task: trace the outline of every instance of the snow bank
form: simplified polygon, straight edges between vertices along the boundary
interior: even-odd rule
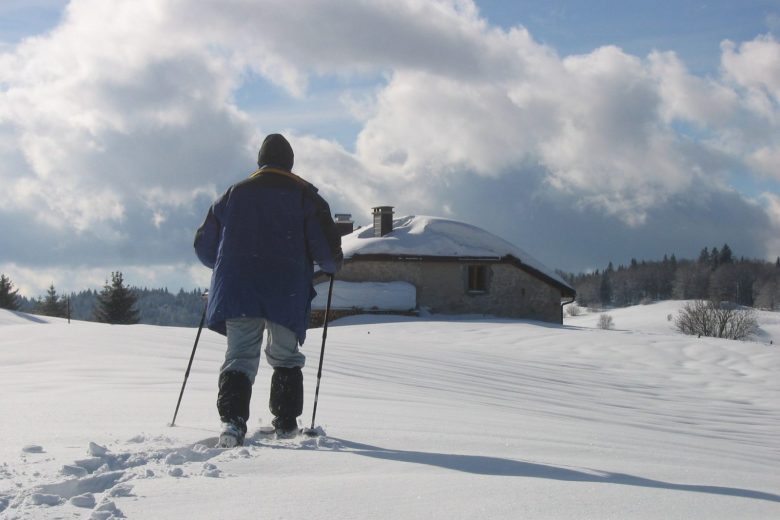
[[[609,309],[602,312],[590,313],[584,308],[580,308],[581,316],[570,316],[565,312],[564,324],[592,328],[597,328],[599,317],[603,314],[607,314],[613,317],[615,329],[653,334],[679,334],[675,329],[674,320],[687,301],[672,300],[643,305],[639,305],[622,308]],[[750,340],[758,342],[778,344],[780,340],[780,313],[757,310],[756,314],[759,326],[759,332]]]
[[[47,317],[37,316],[20,312],[11,311],[3,309],[0,309],[0,326],[11,325],[34,324],[39,324],[48,323],[53,319]]]
[[[389,311],[406,311],[416,308],[416,288],[412,284],[405,282],[390,282],[386,283],[374,282],[356,282],[334,281],[334,285],[331,304],[331,309],[355,309]],[[327,304],[329,281],[315,286],[317,295],[312,302],[312,309],[325,309]]]

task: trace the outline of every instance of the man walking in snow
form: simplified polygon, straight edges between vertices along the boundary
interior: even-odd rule
[[[231,447],[242,444],[246,433],[252,387],[259,367],[262,336],[267,333],[265,356],[273,370],[269,405],[277,435],[288,435],[298,431],[297,418],[303,412],[303,378],[301,370],[306,360],[298,347],[304,343],[314,291],[312,285],[314,262],[326,273],[337,273],[342,261],[341,240],[327,204],[314,186],[291,172],[294,156],[290,143],[280,134],[270,134],[262,143],[258,159],[259,169],[248,178],[230,187],[211,207],[195,238],[195,250],[201,262],[213,270],[207,308],[207,324],[210,329],[227,336],[227,351],[220,372],[217,406],[222,424],[219,447]]]

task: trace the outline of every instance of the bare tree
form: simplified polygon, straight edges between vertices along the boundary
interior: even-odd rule
[[[697,300],[685,304],[675,320],[675,327],[684,334],[740,340],[746,339],[758,330],[758,325],[754,309],[740,307],[726,302],[719,302]]]
[[[756,281],[755,288],[756,295],[754,303],[756,307],[767,310],[772,311],[780,307],[780,283],[775,280],[767,280],[760,283]]]
[[[708,266],[701,263],[696,263],[688,261],[682,261],[678,265],[673,284],[673,298],[687,300],[707,297],[708,287],[710,274],[710,270]]]
[[[584,277],[579,282],[576,287],[577,293],[577,303],[581,306],[588,307],[599,304],[600,299],[599,295],[600,281],[600,275],[591,274]]]
[[[610,330],[614,328],[614,320],[612,316],[608,314],[601,314],[598,321],[598,328],[605,330]]]

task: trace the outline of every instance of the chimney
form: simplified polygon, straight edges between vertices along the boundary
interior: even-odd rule
[[[390,233],[393,229],[393,206],[380,206],[373,208],[374,230],[374,237],[380,237]]]
[[[352,214],[338,213],[335,216],[335,223],[338,230],[340,234],[340,236],[344,236],[353,232],[354,228],[354,224],[352,220]]]

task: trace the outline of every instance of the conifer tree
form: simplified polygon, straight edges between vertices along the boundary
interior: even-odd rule
[[[124,285],[122,272],[111,272],[111,284],[107,280],[103,289],[97,298],[97,302],[93,312],[95,320],[99,322],[115,324],[136,324],[139,320],[139,313],[135,306],[138,297],[129,288]]]
[[[15,290],[11,280],[3,274],[0,274],[0,308],[11,310],[19,310],[19,304],[17,299],[18,289]]]
[[[728,245],[729,244],[725,244],[720,252],[719,261],[719,265],[729,264],[733,262],[733,255],[732,251]]]
[[[67,303],[65,299],[57,295],[57,293],[53,284],[51,284],[45,297],[38,302],[36,309],[37,314],[55,317],[67,317]]]
[[[599,295],[602,306],[607,306],[611,304],[613,291],[612,288],[610,273],[614,271],[611,261],[608,268],[602,275],[600,282],[599,291]]]
[[[711,270],[714,271],[719,267],[720,263],[720,253],[717,248],[718,247],[713,247],[710,258]]]

